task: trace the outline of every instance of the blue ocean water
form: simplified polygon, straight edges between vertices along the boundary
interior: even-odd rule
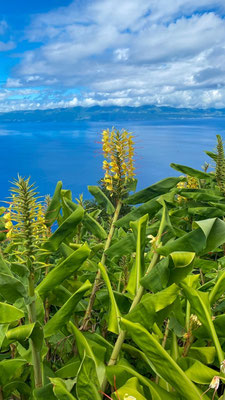
[[[225,138],[225,119],[210,118],[212,119],[187,119],[161,120],[145,122],[136,121],[110,122],[93,122],[81,121],[73,123],[16,123],[0,124],[0,200],[4,200],[8,195],[11,180],[16,177],[18,173],[23,176],[31,176],[31,182],[35,181],[41,195],[48,194],[52,195],[57,181],[62,180],[65,189],[71,189],[74,197],[78,197],[82,192],[87,199],[91,197],[87,189],[87,185],[95,185],[102,177],[101,130],[114,126],[119,129],[124,128],[134,133],[136,144],[136,162],[138,182],[138,190],[148,186],[155,182],[168,176],[176,176],[180,174],[173,170],[169,166],[171,162],[183,164],[199,169],[203,163],[211,160],[204,154],[204,150],[214,150],[216,143],[216,134],[220,134]]]

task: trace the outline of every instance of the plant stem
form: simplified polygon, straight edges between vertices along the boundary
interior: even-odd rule
[[[98,269],[94,283],[89,301],[89,303],[84,317],[82,325],[80,329],[83,330],[87,330],[90,319],[93,306],[95,299],[96,294],[99,289],[99,285],[101,278],[101,273],[100,269]],[[122,204],[121,200],[118,200],[115,212],[112,221],[107,239],[105,243],[105,244],[101,260],[101,264],[105,265],[105,257],[106,259],[105,253],[108,248],[109,248],[115,229],[115,224],[119,216]]]
[[[0,385],[0,400],[4,400],[2,391],[2,387]]]
[[[42,367],[41,356],[40,351],[38,351],[33,340],[31,339],[30,339],[32,354],[33,365],[34,375],[35,387],[38,388],[42,387]],[[28,310],[29,322],[31,323],[35,323],[36,321],[36,308],[35,301],[34,280],[34,272],[32,271],[30,272],[29,281],[29,294],[31,301],[31,302],[28,306]]]
[[[188,332],[190,327],[190,303],[187,299],[186,310],[186,325],[185,323],[186,327],[186,331]]]
[[[165,330],[162,342],[162,344],[161,344],[164,349],[165,347],[168,336],[169,332],[169,318],[166,323]],[[159,377],[157,374],[155,381],[156,384],[160,383],[159,382]]]
[[[110,358],[108,365],[109,366],[115,365],[117,361],[121,348],[125,339],[126,333],[126,331],[121,330],[119,334]],[[165,224],[165,208],[163,208],[163,213],[160,225],[157,236],[157,239],[155,245],[156,250],[160,245],[161,238]],[[143,295],[145,290],[143,286],[140,286],[133,301],[129,310],[130,313],[134,307],[139,303]],[[148,268],[146,272],[146,275],[150,273],[150,272],[154,267],[158,261],[159,257],[159,255],[155,250]],[[107,378],[105,377],[102,384],[102,390],[104,393],[107,383]]]

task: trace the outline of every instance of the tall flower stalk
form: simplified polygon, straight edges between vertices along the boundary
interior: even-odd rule
[[[154,268],[157,263],[159,259],[159,255],[156,251],[157,248],[160,247],[161,243],[161,239],[166,222],[165,212],[165,208],[164,208],[158,232],[154,246],[154,250],[152,254],[151,260],[146,272],[146,275],[150,273],[150,271]],[[112,352],[111,355],[108,365],[109,366],[115,365],[117,361],[123,344],[126,336],[126,331],[122,330],[121,330],[118,336]],[[145,290],[143,286],[141,285],[138,290],[134,298],[130,308],[129,311],[130,313],[134,308],[141,300]],[[102,384],[102,391],[104,392],[106,388],[107,384],[107,380],[106,375],[105,377]]]
[[[11,200],[9,209],[10,219],[14,224],[9,226],[10,238],[17,246],[16,256],[18,257],[19,261],[25,265],[29,272],[28,281],[28,303],[27,307],[29,323],[36,323],[35,282],[35,275],[38,264],[37,257],[37,253],[40,248],[40,242],[42,242],[45,237],[47,230],[44,221],[41,203],[38,200],[34,185],[29,183],[29,178],[25,179],[19,176],[18,179],[13,182],[14,186],[11,190]],[[37,388],[42,386],[42,368],[41,353],[32,339],[30,339],[30,343],[32,352],[35,386]]]
[[[107,129],[102,132],[102,147],[104,159],[103,164],[103,169],[105,172],[104,177],[102,181],[106,189],[112,197],[113,195],[116,200],[116,207],[114,215],[112,219],[108,235],[105,244],[101,260],[101,264],[105,265],[106,257],[106,252],[111,243],[115,229],[115,224],[119,216],[122,204],[123,197],[127,194],[129,183],[133,180],[135,175],[134,158],[134,143],[132,134],[124,130],[120,131],[113,128],[111,132]],[[98,269],[94,283],[88,306],[86,311],[81,329],[83,330],[87,330],[91,316],[91,314],[96,294],[98,290],[101,279],[101,271]]]
[[[217,183],[221,192],[225,195],[225,159],[224,152],[223,143],[222,139],[220,135],[217,135],[217,148],[216,167],[216,177]]]

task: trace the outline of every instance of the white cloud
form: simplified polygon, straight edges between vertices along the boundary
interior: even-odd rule
[[[8,25],[6,21],[5,20],[1,20],[0,23],[0,35],[4,34],[8,27]]]
[[[1,41],[0,39],[0,52],[8,51],[11,50],[15,48],[15,44],[14,41],[11,40],[7,41]],[[8,25],[6,21],[4,20],[0,20],[0,34],[1,36],[5,34],[8,29]]]
[[[5,87],[10,88],[17,88],[23,86],[20,80],[21,79],[8,78],[6,82]]]
[[[225,107],[224,81],[225,75],[225,26],[224,22],[225,8],[224,0],[155,0],[96,0],[90,1],[76,0],[66,7],[61,7],[48,13],[35,16],[26,31],[26,36],[30,42],[43,42],[39,46],[24,53],[20,64],[14,71],[13,77],[9,78],[5,86],[9,88],[17,83],[25,87],[40,86],[47,87],[42,97],[38,102],[39,107],[50,107],[101,104],[132,105],[153,104],[194,107],[206,107],[210,106]],[[67,88],[81,88],[79,97],[65,95]],[[54,101],[48,100],[50,87],[59,91]],[[35,107],[36,102],[32,100],[30,107]],[[62,104],[58,97],[62,96]]]
[[[7,51],[11,50],[15,48],[15,43],[13,41],[5,42],[0,41],[0,51]]]

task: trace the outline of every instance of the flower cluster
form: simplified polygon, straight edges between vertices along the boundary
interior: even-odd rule
[[[34,219],[33,218],[34,228],[34,235],[37,240],[41,238],[43,238],[47,237],[48,230],[46,225],[45,224],[45,210],[44,206],[40,203],[38,203],[37,206],[36,211],[36,215]]]
[[[13,224],[12,222],[10,210],[8,212],[4,214],[3,218],[5,222],[5,227],[7,234],[6,232],[6,236],[9,240],[11,238],[13,229]]]
[[[188,175],[187,174],[186,181],[182,181],[178,182],[177,187],[179,189],[198,189],[199,187],[199,183],[197,179]],[[183,196],[179,195],[177,196],[177,200],[180,204],[183,201],[187,201],[187,199]]]
[[[191,314],[190,318],[190,322],[192,330],[196,329],[202,325],[202,324],[199,320],[197,316],[195,314]]]
[[[109,129],[102,131],[102,146],[104,158],[103,164],[103,168],[105,172],[103,183],[108,191],[117,193],[119,189],[124,188],[126,184],[129,179],[134,179],[135,174],[134,171],[134,143],[132,134],[124,130],[121,131],[112,129],[111,133]]]
[[[197,179],[193,177],[189,176],[187,176],[187,188],[190,189],[198,189],[199,187],[199,183]]]

